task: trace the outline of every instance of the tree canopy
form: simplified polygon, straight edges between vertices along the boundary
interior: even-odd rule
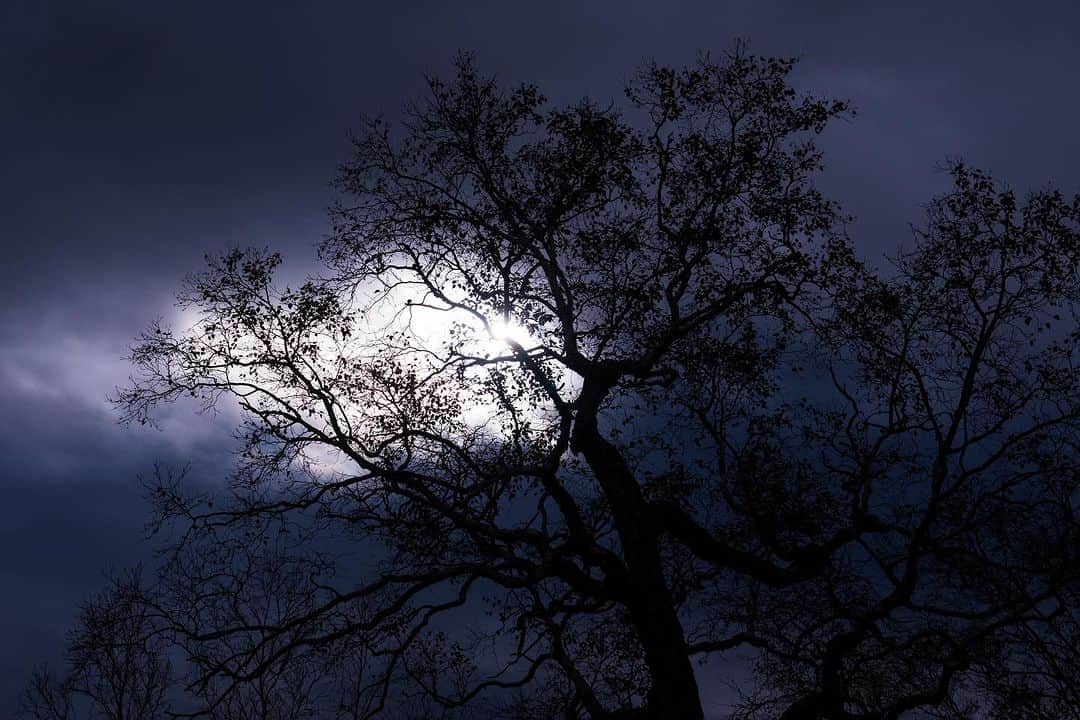
[[[161,519],[183,524],[148,598],[159,628],[189,660],[188,686],[206,713],[221,713],[264,679],[296,675],[305,699],[322,698],[327,716],[593,718],[703,718],[702,678],[731,680],[732,717],[849,720],[910,717],[1078,717],[1080,353],[1080,202],[1049,188],[1020,197],[978,169],[952,164],[953,189],[932,201],[911,242],[878,270],[857,257],[842,210],[813,184],[823,164],[813,139],[834,119],[852,113],[845,102],[802,94],[791,85],[791,60],[757,57],[740,48],[682,69],[645,65],[617,104],[551,105],[535,86],[504,87],[464,59],[393,127],[374,119],[359,129],[338,178],[341,194],[320,252],[326,271],[295,288],[278,287],[275,253],[242,249],[216,256],[184,286],[179,302],[198,319],[189,330],[153,326],[134,347],[135,379],[116,398],[128,421],[152,422],[158,406],[191,395],[211,409],[226,401],[242,408],[242,455],[224,496],[192,494],[164,473],[152,489]]]

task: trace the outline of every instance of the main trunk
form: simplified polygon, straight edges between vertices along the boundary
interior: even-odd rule
[[[652,683],[647,696],[646,718],[700,720],[703,716],[698,687],[687,650],[685,635],[664,575],[660,551],[659,534],[649,518],[641,489],[621,453],[598,432],[595,413],[584,404],[576,420],[573,449],[582,454],[597,478],[611,508],[628,572],[630,585],[625,601],[638,638],[642,644]]]

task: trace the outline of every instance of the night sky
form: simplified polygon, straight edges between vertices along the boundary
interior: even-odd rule
[[[283,250],[289,274],[301,275],[313,267],[315,246],[326,230],[335,166],[348,156],[347,131],[363,113],[394,117],[402,102],[422,92],[424,73],[447,73],[458,50],[474,51],[480,68],[507,80],[537,82],[555,101],[619,99],[622,86],[643,59],[686,64],[701,50],[722,51],[742,37],[756,53],[802,56],[797,82],[805,89],[852,100],[859,114],[836,124],[823,139],[829,169],[821,185],[858,219],[849,229],[863,256],[876,259],[905,240],[925,201],[946,185],[939,164],[958,156],[1023,190],[1051,183],[1070,193],[1080,192],[1079,5],[1073,2],[870,3],[864,2],[422,2],[200,3],[4,0],[0,14],[0,588],[0,716],[6,717],[33,664],[60,658],[64,633],[81,599],[102,585],[105,571],[152,558],[138,474],[190,462],[200,483],[222,478],[230,461],[230,424],[174,407],[160,431],[119,426],[106,397],[129,373],[124,357],[132,338],[153,319],[173,317],[172,294],[185,274],[200,268],[204,252],[236,245]]]

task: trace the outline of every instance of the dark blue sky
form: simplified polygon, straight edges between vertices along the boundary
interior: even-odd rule
[[[473,50],[481,67],[506,79],[538,82],[554,99],[618,98],[621,86],[643,58],[683,64],[701,50],[723,50],[736,38],[748,39],[756,52],[803,56],[797,80],[804,88],[853,100],[860,113],[824,137],[830,167],[822,184],[858,218],[850,231],[864,256],[876,257],[904,240],[924,201],[944,185],[936,164],[960,156],[1022,189],[1051,183],[1080,192],[1080,45],[1074,41],[1080,10],[1074,2],[719,2],[416,2],[202,3],[6,0],[0,11],[0,496],[0,715],[5,717],[32,664],[57,657],[79,599],[100,585],[104,571],[149,556],[137,475],[163,464],[193,463],[200,477],[211,482],[229,464],[229,422],[203,419],[180,407],[166,419],[164,432],[120,428],[104,397],[128,375],[123,358],[131,338],[152,319],[172,315],[171,294],[184,274],[199,268],[203,252],[234,244],[281,248],[295,273],[310,267],[332,196],[328,181],[348,150],[346,132],[362,112],[394,115],[401,102],[422,90],[422,73],[446,71],[457,50]]]

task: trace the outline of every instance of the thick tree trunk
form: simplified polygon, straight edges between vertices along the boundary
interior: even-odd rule
[[[611,508],[628,572],[630,586],[625,600],[636,632],[643,647],[652,682],[646,700],[646,718],[699,720],[704,717],[698,686],[687,650],[685,635],[663,572],[658,531],[645,510],[645,501],[635,477],[619,451],[601,435],[597,427],[595,407],[584,401],[579,409],[574,432],[573,449],[583,455],[599,482]],[[586,388],[581,395],[583,399],[590,396]]]

